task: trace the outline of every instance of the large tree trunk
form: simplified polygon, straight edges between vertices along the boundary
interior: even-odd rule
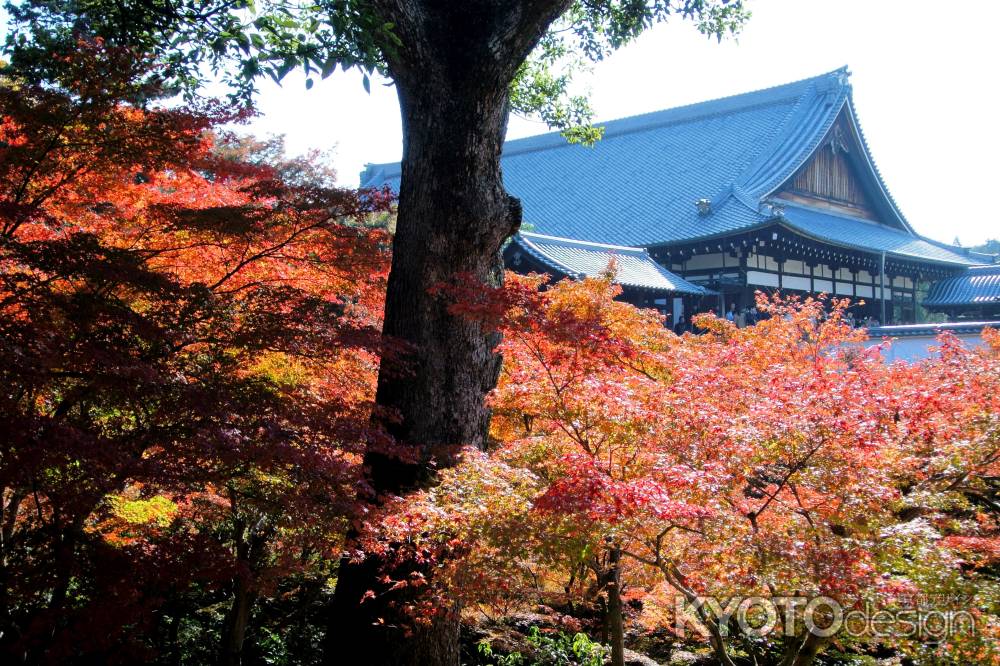
[[[405,588],[393,590],[379,579],[385,571],[383,558],[369,553],[363,561],[342,560],[324,650],[324,662],[329,665],[365,664],[375,666],[416,666],[442,664],[457,666],[460,662],[458,607],[441,609],[440,614],[418,624],[399,609],[421,591]],[[405,578],[406,573],[390,568],[393,579]],[[364,599],[369,590],[375,594],[373,598]]]
[[[393,492],[421,484],[430,456],[447,465],[453,447],[460,445],[484,446],[489,420],[483,397],[495,385],[500,369],[500,357],[494,350],[499,338],[463,316],[448,313],[449,298],[427,292],[433,286],[467,278],[488,286],[499,286],[502,280],[501,245],[518,228],[521,218],[519,201],[506,194],[501,179],[499,160],[507,119],[507,89],[503,86],[471,104],[449,89],[426,84],[412,91],[397,83],[406,132],[398,217],[386,306],[384,335],[407,346],[388,355],[381,368],[377,397],[379,405],[395,411],[402,420],[388,423],[388,429],[402,445],[420,450],[419,464],[401,464],[383,456],[369,456],[373,481],[378,490]]]
[[[509,85],[520,66],[549,25],[568,5],[570,0],[372,0],[379,17],[392,24],[400,43],[383,48],[399,95],[405,140],[398,212],[383,331],[390,343],[404,343],[404,353],[386,355],[380,371],[377,402],[399,420],[386,420],[388,431],[414,454],[410,463],[375,451],[366,456],[375,494],[399,493],[431,482],[432,465],[450,465],[456,446],[484,447],[490,418],[483,399],[498,379],[501,359],[494,351],[498,336],[459,316],[449,314],[447,300],[428,291],[434,286],[459,280],[497,286],[502,279],[501,245],[521,225],[520,203],[504,191],[499,162],[507,122]],[[361,562],[342,561],[327,637],[326,663],[458,665],[458,609],[446,608],[427,626],[409,630],[402,628],[413,623],[390,604],[401,601],[386,593],[361,603],[367,591],[381,592],[376,556]]]
[[[520,211],[516,201],[505,193],[500,179],[499,158],[507,117],[505,87],[469,109],[448,90],[427,88],[411,92],[400,85],[399,94],[407,131],[397,227],[386,309],[385,334],[392,341],[401,341],[407,346],[399,357],[388,355],[379,376],[378,403],[400,416],[386,425],[400,446],[413,451],[417,464],[374,451],[365,457],[377,493],[398,493],[430,482],[430,459],[447,466],[457,445],[484,446],[489,418],[483,398],[497,380],[501,360],[494,350],[498,338],[465,318],[448,313],[448,299],[427,293],[430,287],[464,274],[486,285],[498,286],[502,277],[501,243],[519,227]],[[403,601],[378,582],[379,558],[370,554],[363,563],[341,562],[327,650],[339,653],[339,659],[328,659],[328,663],[405,664],[458,664],[458,616],[450,608],[410,636],[414,618],[401,617],[397,607]],[[379,593],[361,603],[368,590]]]

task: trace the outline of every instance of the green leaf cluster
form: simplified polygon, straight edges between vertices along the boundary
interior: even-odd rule
[[[61,78],[62,57],[72,53],[80,39],[98,39],[155,59],[160,66],[141,89],[197,97],[207,82],[223,82],[234,97],[249,104],[262,77],[280,83],[294,70],[304,71],[306,89],[340,69],[361,69],[363,86],[369,93],[373,75],[391,78],[386,55],[401,45],[394,23],[382,19],[371,0],[7,0],[10,30],[3,51],[19,75],[31,80],[53,81]],[[600,139],[603,131],[594,125],[588,95],[573,88],[574,77],[655,25],[671,19],[691,20],[702,34],[720,39],[735,34],[750,16],[742,0],[577,0],[555,21],[517,73],[510,90],[511,110],[562,131],[569,141],[589,145]]]

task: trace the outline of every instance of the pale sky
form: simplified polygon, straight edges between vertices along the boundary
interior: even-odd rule
[[[739,38],[719,44],[698,34],[691,24],[679,21],[656,27],[593,69],[580,83],[589,89],[598,120],[607,120],[753,90],[804,78],[849,65],[859,119],[884,180],[912,225],[923,235],[951,243],[957,236],[965,246],[1000,237],[1000,215],[990,202],[998,188],[996,162],[1000,152],[997,77],[1000,53],[995,27],[1000,24],[1000,1],[972,0],[952,4],[918,0],[749,0],[753,16]],[[359,73],[337,73],[306,92],[302,77],[290,75],[282,87],[262,84],[259,107],[264,115],[251,126],[256,133],[284,133],[292,153],[314,148],[333,151],[342,184],[355,186],[365,163],[395,161],[401,157],[401,128],[395,90],[374,80],[370,96],[363,89]],[[511,120],[509,139],[544,132],[544,125],[516,118]]]

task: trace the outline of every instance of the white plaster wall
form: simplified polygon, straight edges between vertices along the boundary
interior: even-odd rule
[[[937,337],[932,335],[926,335],[901,337],[893,339],[892,343],[884,353],[886,360],[890,362],[901,360],[911,362],[930,357],[933,353],[930,348],[938,346]],[[956,335],[967,347],[977,347],[983,344],[981,336],[977,333],[964,333]],[[868,341],[867,345],[871,346],[882,342],[882,339]]]

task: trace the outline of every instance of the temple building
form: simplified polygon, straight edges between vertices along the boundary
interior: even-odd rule
[[[1000,278],[997,268],[978,268],[996,258],[922,237],[906,220],[879,174],[859,125],[846,67],[814,78],[745,94],[603,123],[604,137],[591,148],[570,144],[558,132],[506,142],[502,163],[506,188],[523,202],[524,228],[503,251],[509,269],[549,272],[560,278],[597,275],[614,259],[624,298],[638,305],[658,308],[675,319],[680,312],[750,306],[755,290],[798,294],[825,293],[866,302],[855,307],[855,315],[890,323],[921,323],[945,313],[956,317],[966,306],[948,301],[956,293],[985,316],[997,316],[997,306],[983,301]],[[362,175],[362,186],[398,185],[399,164],[371,164]]]

